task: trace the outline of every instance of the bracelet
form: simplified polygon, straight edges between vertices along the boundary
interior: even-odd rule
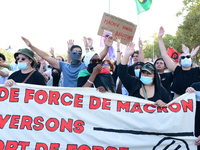
[[[85,50],[89,50],[88,46],[87,48],[86,46]]]
[[[120,52],[120,49],[117,49],[117,52]]]
[[[88,79],[87,82],[91,83],[92,84],[94,83],[92,82]]]
[[[91,47],[90,50],[93,50],[95,48]]]

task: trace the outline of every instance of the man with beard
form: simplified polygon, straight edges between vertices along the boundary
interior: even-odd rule
[[[66,87],[76,87],[77,85],[77,78],[79,71],[86,68],[85,64],[81,62],[82,50],[82,48],[81,47],[77,45],[73,45],[70,50],[69,53],[70,56],[72,60],[71,63],[67,63],[60,61],[59,62],[55,59],[50,56],[45,52],[33,46],[29,40],[23,37],[22,38],[22,39],[26,44],[29,47],[41,57],[45,59],[51,66],[63,72],[63,86]],[[105,46],[104,50],[100,53],[101,58],[104,58],[106,55],[110,46],[112,45],[113,41],[113,37],[109,37],[108,39],[103,42],[105,42]]]
[[[84,62],[87,67],[87,69],[81,70],[78,75],[78,81],[77,86],[80,87],[93,87],[97,88],[100,92],[109,92],[116,93],[116,90],[114,82],[111,73],[110,75],[110,70],[109,70],[106,68],[102,68],[102,60],[100,56],[95,52],[91,52],[93,51],[89,52],[85,55]]]

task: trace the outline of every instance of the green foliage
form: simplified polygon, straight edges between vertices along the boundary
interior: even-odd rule
[[[14,63],[15,62],[14,55],[13,53],[6,50],[0,49],[0,53],[4,54],[6,58],[6,63]]]
[[[148,41],[146,41],[142,42],[144,43],[144,52],[145,58],[153,58],[154,56],[161,57],[160,51],[158,43],[158,40],[157,33],[154,33],[153,40],[153,42],[151,43]],[[180,45],[179,47],[178,42],[176,36],[173,36],[169,34],[165,34],[163,37],[163,40],[165,44],[167,50],[170,46],[171,47],[177,50],[180,49]]]
[[[182,15],[184,19],[183,18],[183,23],[179,26],[175,36],[174,36],[167,34],[164,35],[163,38],[166,48],[171,47],[178,51],[178,52],[182,53],[181,43],[187,46],[190,50],[190,51],[200,45],[200,0],[183,0],[184,7],[183,7],[181,11],[177,12],[177,17]],[[154,55],[158,55],[156,56],[160,57],[160,53],[158,45],[158,39],[156,33],[153,36],[153,43],[151,43],[148,41],[144,41],[144,51],[145,57],[150,58],[154,57],[152,56]],[[196,63],[200,62],[200,53],[199,51],[195,57]]]

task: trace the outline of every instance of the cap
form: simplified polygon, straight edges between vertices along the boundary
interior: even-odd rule
[[[141,69],[142,72],[144,70],[147,71],[152,74],[154,74],[154,67],[151,65],[153,64],[147,63],[146,64],[145,63]]]

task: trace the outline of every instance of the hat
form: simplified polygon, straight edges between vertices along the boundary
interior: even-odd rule
[[[153,64],[147,63],[146,64],[145,63],[141,69],[142,72],[144,70],[147,71],[152,74],[154,74],[154,67],[151,65]]]
[[[14,55],[15,59],[18,55],[19,54],[23,54],[27,56],[33,60],[34,60],[34,53],[30,50],[26,48],[22,49],[19,49]]]
[[[33,51],[30,50],[26,48],[22,49],[19,49],[14,55],[15,60],[16,58],[18,55],[18,54],[22,54],[27,56],[34,61],[33,62],[31,65],[32,67],[36,66],[36,60],[34,59],[34,55]]]
[[[92,51],[91,51],[87,53],[86,54],[83,61],[84,61],[84,63],[86,66],[87,68],[90,63],[91,58],[95,55],[97,54],[98,55],[96,52]]]

